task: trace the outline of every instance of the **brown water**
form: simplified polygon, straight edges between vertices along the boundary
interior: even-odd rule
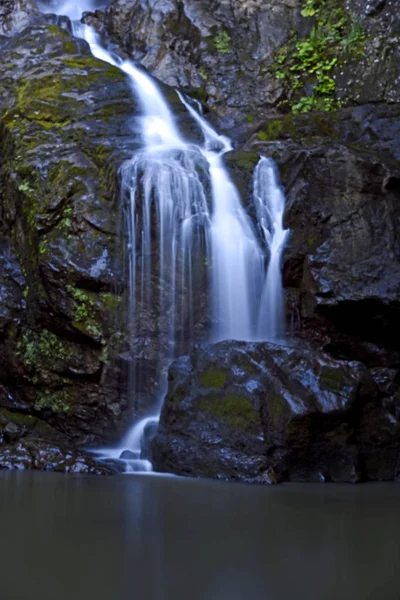
[[[2,473],[0,477],[0,600],[356,600],[400,600],[400,484],[383,484],[353,486],[319,485],[264,487],[225,484],[217,482],[146,476],[101,478],[28,473]]]

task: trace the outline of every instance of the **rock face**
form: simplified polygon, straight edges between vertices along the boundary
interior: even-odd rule
[[[198,347],[191,356],[178,359],[170,368],[168,393],[162,412],[159,431],[153,443],[153,461],[157,469],[183,475],[203,476],[260,483],[286,481],[324,481],[347,482],[394,479],[400,470],[399,386],[392,382],[393,372],[386,371],[374,372],[375,380],[362,363],[333,360],[330,356],[305,347],[293,348],[264,343],[253,344],[228,341],[216,345]]]
[[[113,40],[157,77],[168,84],[195,91],[223,116],[234,118],[236,122],[255,119],[272,114],[292,101],[311,94],[312,76],[301,79],[302,85],[293,86],[294,77],[299,72],[288,69],[287,77],[280,69],[281,56],[297,53],[296,43],[307,39],[316,21],[339,24],[333,32],[327,25],[321,32],[321,46],[337,60],[334,67],[325,65],[337,87],[332,97],[347,103],[394,101],[398,98],[400,82],[400,63],[399,48],[400,20],[395,0],[385,0],[374,4],[365,0],[335,0],[327,5],[315,20],[301,15],[306,5],[302,0],[190,0],[168,0],[143,2],[138,0],[112,0],[103,17],[98,16]],[[305,63],[298,65],[300,73],[307,71],[308,54]]]
[[[2,0],[0,8],[0,36],[11,36],[20,32],[35,20],[41,16],[34,0]]]
[[[289,321],[297,332],[320,343],[336,357],[361,360],[372,366],[398,367],[400,363],[398,338],[400,334],[400,199],[399,126],[400,104],[383,105],[379,103],[322,115],[287,116],[264,123],[248,144],[248,149],[274,156],[278,162],[287,196],[286,226],[292,229],[284,261],[284,282],[287,292]]]
[[[43,17],[40,22],[7,41],[1,49],[5,73],[0,80],[0,217],[1,225],[0,294],[0,409],[9,411],[17,418],[33,418],[48,425],[46,441],[51,456],[55,444],[62,444],[62,459],[55,456],[48,461],[58,469],[68,448],[107,441],[118,435],[124,421],[122,414],[127,405],[126,373],[129,360],[125,356],[123,315],[124,273],[122,260],[118,260],[121,242],[118,229],[120,211],[117,172],[121,163],[132,151],[134,141],[128,122],[134,108],[129,85],[119,70],[93,58],[87,45],[72,38],[69,32],[47,22]],[[37,467],[42,459],[34,457],[25,438],[9,451],[0,451],[0,464],[10,464],[11,457],[28,453],[27,464]],[[70,457],[62,469],[73,469],[75,458]]]
[[[69,439],[53,429],[48,423],[32,415],[23,414],[9,411],[5,409],[0,409],[0,470],[15,469],[33,469],[45,471],[55,471],[67,473],[80,473],[102,475],[111,473],[110,469],[98,464],[84,453],[71,448],[71,443]]]

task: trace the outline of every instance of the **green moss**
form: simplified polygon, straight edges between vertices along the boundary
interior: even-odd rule
[[[54,25],[49,25],[47,29],[48,29],[49,32],[55,34],[59,34],[61,30],[58,26]]]
[[[23,334],[22,339],[18,344],[18,348],[24,363],[29,368],[40,368],[44,363],[53,362],[55,359],[68,361],[72,358],[72,351],[63,341],[54,334],[48,330],[34,331],[31,330]]]
[[[259,161],[259,154],[255,152],[238,151],[229,153],[226,157],[228,163],[250,172],[252,174],[254,169]]]
[[[64,388],[63,390],[51,391],[41,394],[37,400],[35,404],[35,410],[43,410],[48,409],[55,413],[64,413],[68,411],[70,407],[69,402],[68,403],[69,397],[67,392]]]
[[[216,35],[214,38],[214,44],[216,49],[221,53],[231,53],[230,40],[231,42],[230,37],[228,33],[224,30],[220,30]]]
[[[339,369],[332,368],[325,366],[323,366],[320,371],[319,378],[320,387],[328,391],[336,393],[342,388],[343,372]]]
[[[69,41],[65,41],[63,45],[64,51],[69,54],[75,54],[77,51],[77,46],[75,42],[68,40]]]
[[[100,300],[102,304],[105,309],[111,312],[114,312],[120,307],[121,303],[121,297],[117,295],[109,293],[101,293],[99,296]]]
[[[7,420],[12,422],[21,427],[25,427],[31,430],[35,425],[37,421],[37,418],[31,415],[27,415],[22,413],[12,412],[6,409],[0,409],[0,414],[2,414]]]
[[[73,297],[75,304],[75,316],[77,321],[82,321],[87,319],[92,316],[93,311],[95,308],[95,294],[72,286],[67,286],[67,290],[69,294]]]
[[[94,338],[100,338],[102,335],[102,330],[99,325],[93,324],[95,323],[88,323],[86,326],[86,331]]]
[[[18,186],[18,190],[24,193],[25,194],[33,194],[35,190],[32,188],[28,182],[24,182]]]
[[[222,388],[226,382],[227,376],[226,371],[214,369],[212,366],[203,371],[200,375],[199,379],[202,386],[208,388]]]
[[[201,66],[198,71],[201,78],[205,81],[209,80],[208,79],[208,74],[207,69],[203,66]]]
[[[70,93],[74,91],[83,92],[87,90],[91,82],[95,82],[100,75],[109,78],[123,80],[123,75],[115,68],[111,66],[105,70],[99,70],[100,62],[94,58],[86,57],[82,59],[77,58],[64,60],[64,66],[80,70],[76,74],[72,74],[66,70],[62,72],[55,72],[51,75],[45,74],[40,77],[33,77],[27,80],[21,79],[18,86],[15,106],[9,110],[5,117],[9,127],[21,129],[22,123],[21,118],[25,119],[25,126],[31,126],[37,123],[46,131],[54,127],[63,128],[69,125],[74,116],[71,112],[71,104]],[[105,106],[101,108],[103,116],[109,109],[113,116],[118,114],[119,106]],[[124,104],[123,110],[127,109]],[[84,68],[85,73],[81,74]]]
[[[289,411],[287,404],[283,396],[282,396],[271,389],[268,393],[268,401],[267,406],[268,416],[274,426],[278,427],[284,422],[285,418]]]
[[[275,119],[270,119],[267,123],[267,133],[268,139],[273,140],[278,138],[283,130],[285,121],[282,119],[283,120]]]
[[[100,362],[107,363],[110,359],[110,349],[108,345],[104,345],[103,347],[99,358]]]
[[[56,25],[48,25],[47,30],[51,33],[55,35],[59,38],[69,38],[70,34],[64,29],[63,28]]]
[[[261,139],[259,140],[264,141],[268,140],[268,134],[264,131],[260,131],[258,134],[258,139]]]
[[[242,395],[229,394],[222,398],[209,396],[200,400],[200,408],[211,413],[222,420],[232,428],[244,430],[252,430],[259,425],[259,414],[254,408],[250,399]]]
[[[98,299],[97,294],[71,286],[67,286],[67,290],[72,297],[74,302],[74,318],[73,323],[74,327],[83,333],[87,334],[96,339],[100,339],[103,333],[100,325],[97,321],[97,312],[96,303]]]

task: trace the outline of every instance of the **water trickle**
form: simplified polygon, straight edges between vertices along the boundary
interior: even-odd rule
[[[258,222],[264,241],[264,246],[242,204],[238,191],[229,176],[223,156],[233,148],[229,139],[216,133],[201,115],[201,104],[195,109],[190,101],[178,92],[181,102],[203,134],[204,144],[196,145],[186,141],[180,133],[173,114],[153,79],[129,61],[123,61],[105,49],[92,29],[75,21],[73,32],[87,41],[94,56],[119,68],[126,74],[141,105],[140,128],[143,146],[121,167],[121,192],[128,237],[130,308],[130,335],[133,355],[135,340],[149,339],[149,343],[158,355],[158,402],[154,414],[146,416],[133,426],[117,448],[96,450],[103,459],[123,461],[127,472],[152,470],[145,450],[147,432],[156,425],[166,389],[166,366],[174,357],[188,352],[194,342],[199,341],[196,328],[200,306],[212,340],[234,339],[239,340],[274,339],[283,333],[283,308],[280,264],[287,233],[283,228],[284,197],[276,178],[273,162],[262,157],[254,173],[254,200]],[[75,20],[83,10],[89,10],[102,3],[88,0],[79,3],[45,0],[46,7]],[[135,398],[141,378],[140,369],[134,373],[131,395]],[[153,328],[149,337],[149,319]],[[200,295],[210,299],[200,302]]]
[[[285,199],[283,191],[279,183],[275,163],[269,158],[261,157],[254,174],[253,187],[253,200],[255,205],[258,222],[263,234],[269,257],[268,265],[261,299],[257,331],[259,339],[275,340],[283,337],[285,331],[284,322],[284,306],[281,267],[282,253],[290,231],[284,228],[283,221],[285,206]]]

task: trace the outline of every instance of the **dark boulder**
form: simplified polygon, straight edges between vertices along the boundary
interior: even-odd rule
[[[286,223],[291,232],[284,258],[283,277],[287,295],[288,322],[292,324],[296,333],[315,341],[338,358],[362,360],[371,366],[399,367],[400,363],[399,345],[400,327],[400,156],[398,147],[400,106],[378,104],[343,110],[333,113],[319,113],[294,117],[290,115],[263,123],[253,135],[247,145],[247,150],[273,156],[278,162],[287,198]]]
[[[244,343],[228,341],[214,345],[197,347],[191,356],[178,359],[171,367],[169,374],[169,388],[162,412],[158,434],[153,442],[153,460],[155,469],[180,475],[210,477],[260,483],[286,481],[321,481],[352,482],[364,480],[394,479],[399,472],[400,429],[393,396],[399,393],[398,385],[393,382],[393,373],[375,374],[381,385],[393,386],[384,393],[362,363],[333,360],[330,356],[306,347],[289,347],[264,343]]]

